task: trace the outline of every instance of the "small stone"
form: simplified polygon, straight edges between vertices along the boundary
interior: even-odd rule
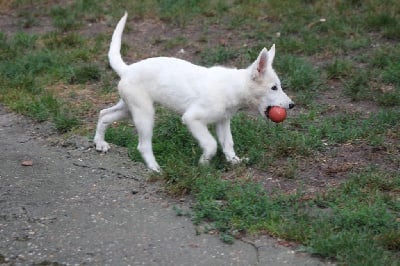
[[[26,161],[22,161],[21,165],[24,166],[32,166],[33,165],[33,161],[31,160],[24,160]]]

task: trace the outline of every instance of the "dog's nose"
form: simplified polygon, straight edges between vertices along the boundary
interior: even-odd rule
[[[294,108],[295,104],[294,103],[290,103],[289,105],[289,109],[290,109]]]

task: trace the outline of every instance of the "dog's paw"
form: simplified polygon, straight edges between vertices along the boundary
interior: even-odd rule
[[[95,142],[96,148],[96,150],[100,152],[106,152],[110,149],[110,145],[105,141],[97,141]]]
[[[249,161],[250,160],[246,157],[242,158],[240,158],[236,156],[229,158],[227,158],[228,162],[230,162],[232,164],[236,164],[245,163]]]
[[[209,165],[210,161],[210,159],[203,155],[202,155],[199,160],[199,164],[205,166]]]
[[[148,164],[148,168],[152,171],[156,172],[157,173],[161,173],[161,169],[159,165],[156,163],[155,164],[149,165]]]

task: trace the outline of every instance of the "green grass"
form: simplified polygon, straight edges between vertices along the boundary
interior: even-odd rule
[[[195,189],[194,193],[198,202],[195,207],[193,220],[197,223],[207,220],[216,222],[212,225],[221,232],[220,237],[227,242],[231,242],[233,238],[227,238],[226,235],[239,236],[242,231],[257,231],[262,230],[274,235],[302,243],[307,246],[306,250],[314,254],[330,258],[336,258],[340,262],[351,265],[392,265],[398,257],[390,251],[399,249],[399,227],[397,215],[399,211],[399,206],[395,195],[391,197],[386,195],[388,191],[398,192],[400,185],[400,175],[380,173],[374,170],[369,170],[358,175],[340,187],[332,189],[320,198],[310,201],[301,201],[301,194],[290,196],[270,196],[260,186],[248,181],[239,181],[231,182],[222,180],[219,176],[208,175],[195,180]]]
[[[96,21],[94,17],[100,14],[103,9],[93,1],[76,1],[70,6],[50,6],[42,9],[43,15],[50,15],[56,30],[42,34],[30,34],[20,31],[8,37],[0,32],[0,57],[3,61],[0,65],[1,94],[0,99],[14,111],[27,115],[40,122],[47,120],[52,121],[58,131],[62,133],[78,127],[81,123],[80,118],[84,110],[77,108],[70,108],[77,103],[67,102],[58,98],[53,89],[57,84],[84,85],[96,83],[107,87],[108,80],[102,80],[105,66],[97,57],[100,51],[106,51],[106,43],[104,38],[89,39],[74,31],[83,25],[82,17],[85,21]],[[28,15],[25,11],[20,11],[21,20]],[[18,1],[21,6],[29,5],[29,1]],[[24,27],[37,26],[33,23]],[[37,4],[46,5],[41,2]],[[31,19],[29,15],[26,19]],[[39,14],[34,13],[35,17]]]
[[[352,75],[353,67],[353,66],[350,60],[336,59],[335,59],[333,63],[329,64],[326,68],[327,76],[328,79],[338,79],[347,78]]]
[[[91,50],[89,42],[76,34],[59,35],[55,33],[51,33],[40,36],[18,32],[10,38],[0,33],[0,56],[2,60],[0,67],[1,93],[0,100],[10,107],[14,111],[27,115],[39,122],[49,120],[53,121],[57,130],[61,132],[66,132],[80,125],[79,116],[79,109],[71,110],[68,103],[58,99],[47,87],[60,83],[81,84],[100,82],[102,70],[95,64],[85,63],[95,55],[95,50]]]
[[[300,57],[296,57],[291,55],[284,55],[275,60],[275,66],[278,72],[284,74],[282,75],[287,75],[287,78],[283,79],[282,86],[292,92],[296,93],[294,100],[296,104],[305,105],[309,105],[316,94],[316,92],[321,84],[320,74],[319,70],[314,67],[308,62]]]
[[[190,35],[174,36],[154,36],[150,44],[167,54],[175,54],[177,49],[184,48],[194,61],[207,66],[226,64],[245,68],[255,59],[262,48],[276,44],[277,52],[274,64],[284,87],[295,101],[299,111],[291,112],[285,122],[277,125],[244,113],[232,119],[232,128],[237,155],[250,158],[246,164],[235,166],[227,164],[220,149],[208,168],[198,166],[201,149],[177,116],[162,108],[158,108],[154,139],[154,152],[164,171],[161,176],[170,194],[179,195],[190,192],[197,199],[191,216],[196,224],[206,224],[207,230],[217,231],[224,242],[230,243],[245,233],[254,234],[265,233],[301,244],[301,249],[326,258],[331,258],[343,265],[396,265],[400,255],[399,205],[400,177],[398,173],[400,142],[400,43],[400,4],[396,0],[282,1],[275,0],[245,1],[151,0],[147,1],[77,0],[51,5],[46,1],[35,1],[41,7],[29,13],[33,1],[19,0],[13,3],[18,15],[19,31],[11,33],[0,32],[0,101],[12,110],[29,116],[38,121],[51,121],[61,134],[89,123],[82,118],[92,114],[91,103],[80,101],[77,91],[90,87],[98,92],[92,94],[101,98],[115,91],[116,75],[108,68],[106,54],[110,37],[108,33],[100,32],[85,36],[81,30],[91,24],[100,23],[113,27],[125,10],[129,12],[129,26],[125,34],[142,19],[162,24],[168,29],[177,28],[184,33],[186,28],[200,32],[200,40]],[[269,193],[257,182],[249,169],[255,169],[262,176],[268,174],[279,180],[302,182],[298,177],[305,174],[300,162],[314,163],[314,158],[334,153],[335,148],[345,145],[380,151],[378,159],[371,159],[371,164],[343,173],[344,182],[307,198],[299,185],[295,194],[287,194],[279,190]],[[107,130],[106,139],[118,145],[126,146],[131,160],[142,161],[137,149],[137,138],[134,127],[127,123],[121,123]],[[54,28],[50,32],[32,34],[26,29],[41,27],[42,20],[49,21]],[[341,97],[353,100],[352,105],[371,106],[371,110],[365,107],[358,111],[342,107]],[[320,102],[327,90],[337,90],[338,102]],[[124,42],[122,48],[124,54],[132,53],[134,44]],[[230,36],[223,47],[214,36],[224,36]],[[388,170],[379,165],[383,162],[392,166]],[[64,92],[72,87],[76,90],[69,93]]]
[[[233,60],[238,57],[238,56],[237,52],[225,47],[218,47],[214,49],[207,49],[202,52],[201,51],[200,59],[201,57],[199,64],[206,66],[222,65],[226,64],[232,60]]]
[[[318,204],[331,209],[331,213],[322,217],[323,222],[320,227],[314,232],[316,239],[311,240],[311,246],[314,252],[323,256],[338,257],[345,261],[350,265],[392,265],[398,255],[391,254],[390,250],[399,250],[400,239],[398,218],[399,206],[396,196],[399,190],[400,181],[400,177],[398,173],[383,173],[373,169],[369,169],[362,173],[354,176],[349,181],[345,183],[338,189],[333,189],[316,202]],[[364,256],[368,252],[369,256]]]

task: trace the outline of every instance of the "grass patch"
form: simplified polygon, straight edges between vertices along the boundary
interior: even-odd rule
[[[352,63],[348,60],[335,59],[335,61],[331,64],[330,64],[326,67],[327,77],[329,79],[340,79],[349,77],[352,73],[353,69]]]
[[[67,5],[61,5],[55,6],[50,9],[50,15],[53,21],[54,26],[60,31],[62,32],[74,30],[80,28],[86,21],[91,22],[97,21],[100,17],[104,15],[105,11],[103,6],[105,1],[85,0],[74,0],[71,4]]]
[[[59,6],[55,6],[57,7],[52,8],[50,13],[53,19],[53,23],[55,27],[59,29],[61,31],[66,31],[76,29],[81,25],[81,21],[76,19],[76,13],[72,12],[70,12],[70,9]]]
[[[200,60],[199,64],[206,66],[210,66],[227,64],[229,61],[234,59],[238,57],[238,56],[237,52],[231,49],[221,46],[223,47],[218,47],[214,49],[207,49],[202,52],[200,56]]]
[[[69,74],[71,75],[68,81],[71,84],[84,84],[88,82],[95,82],[100,80],[101,78],[101,71],[99,67],[95,65],[90,64],[88,65],[74,67],[71,71],[73,73]]]
[[[391,253],[390,250],[399,251],[398,240],[399,234],[393,232],[399,232],[399,223],[396,221],[399,213],[399,206],[395,196],[398,192],[400,179],[399,173],[384,173],[372,169],[355,176],[337,189],[332,190],[326,195],[318,201],[318,204],[330,207],[332,211],[331,215],[323,217],[324,224],[316,231],[316,239],[311,241],[311,245],[315,252],[324,256],[335,257],[339,257],[348,264],[389,265],[395,260],[397,255]],[[392,236],[388,238],[388,233]]]
[[[41,36],[35,35],[29,35],[22,32],[17,32],[14,36],[10,37],[0,34],[0,45],[1,49],[0,54],[2,61],[0,65],[0,78],[1,82],[0,89],[1,93],[0,100],[7,105],[13,110],[26,115],[40,122],[48,120],[53,121],[56,129],[60,132],[66,132],[81,124],[78,117],[80,110],[73,110],[69,108],[69,103],[57,98],[48,87],[59,82],[67,81],[71,84],[85,84],[88,82],[100,82],[101,78],[101,69],[95,65],[84,64],[80,65],[74,65],[78,62],[82,62],[85,58],[84,53],[88,58],[93,56],[91,49],[82,49],[86,44],[89,48],[87,41],[75,34],[68,34],[64,36],[52,33]]]
[[[356,73],[355,73],[353,78],[347,83],[345,85],[345,93],[349,96],[350,96],[353,101],[357,101],[370,98],[369,95],[371,91],[369,87],[369,73],[366,71],[361,70]]]
[[[398,233],[399,225],[396,220],[399,212],[396,196],[388,196],[388,190],[395,192],[400,188],[400,176],[394,173],[390,174],[369,170],[354,177],[340,187],[333,189],[322,197],[312,201],[301,201],[301,193],[291,196],[280,195],[276,196],[268,195],[263,188],[249,181],[223,181],[220,177],[209,175],[195,180],[195,193],[198,203],[194,209],[194,222],[199,223],[205,220],[214,221],[213,226],[220,231],[221,239],[231,243],[232,238],[227,238],[226,235],[239,236],[242,231],[262,230],[272,234],[302,243],[308,246],[307,250],[315,254],[336,259],[341,263],[352,265],[391,265],[398,257],[390,251],[399,251],[398,240]]]
[[[319,70],[313,67],[308,61],[301,58],[290,55],[281,56],[275,60],[275,66],[278,73],[283,73],[280,75],[285,77],[282,81],[282,86],[292,92],[296,93],[294,100],[297,104],[304,105],[306,106],[310,104],[322,82],[321,79]]]
[[[315,91],[318,87],[320,83],[320,78],[318,70],[305,60],[298,57],[292,56],[281,56],[276,63],[276,67],[278,71],[286,74],[288,78],[283,80],[285,87],[289,87],[293,91]]]

